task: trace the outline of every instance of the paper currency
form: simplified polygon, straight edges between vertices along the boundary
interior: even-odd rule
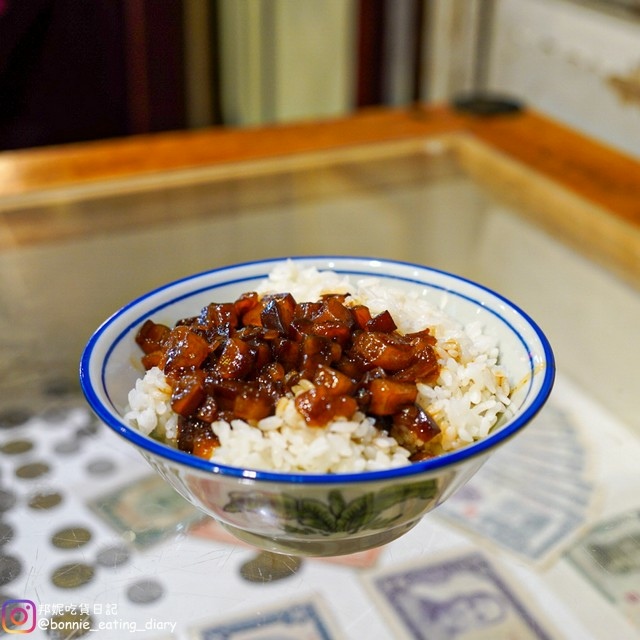
[[[482,553],[465,551],[416,562],[400,567],[393,566],[365,574],[364,580],[380,610],[386,617],[394,633],[388,637],[424,640],[506,640],[514,638],[521,640],[555,640],[561,636],[549,629],[544,617],[531,606],[530,598],[521,592],[518,585]]]
[[[227,640],[276,640],[340,640],[344,637],[336,625],[330,611],[323,600],[317,594],[298,601],[289,601],[267,608],[252,608],[245,614],[222,620],[214,620],[191,629],[190,636],[193,640],[218,640],[223,638]]]
[[[496,453],[469,483],[437,510],[438,515],[476,536],[535,564],[544,564],[555,558],[573,542],[593,517],[599,498],[591,472],[589,453],[582,439],[579,427],[566,412],[549,403],[537,419],[522,433]]]
[[[187,529],[191,525],[203,519],[204,515],[183,498],[159,476],[151,475],[135,481],[89,502],[89,506],[128,541],[140,548],[145,548],[168,537],[168,536]]]
[[[568,553],[567,557],[589,582],[620,610],[633,624],[640,628],[640,509],[623,513],[593,526]]]

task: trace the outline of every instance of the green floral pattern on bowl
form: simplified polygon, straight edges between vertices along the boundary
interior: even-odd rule
[[[422,482],[386,487],[378,491],[367,492],[349,500],[345,498],[343,492],[337,489],[329,490],[325,501],[317,498],[301,497],[285,493],[276,495],[257,491],[235,491],[230,493],[230,501],[223,507],[226,513],[246,513],[269,512],[283,522],[283,530],[290,534],[332,535],[338,533],[355,533],[365,530],[377,530],[393,526],[400,517],[406,518],[408,505],[417,500],[416,513],[423,511],[427,501],[433,500],[437,493],[437,480],[431,479]],[[403,509],[393,508],[403,504]]]

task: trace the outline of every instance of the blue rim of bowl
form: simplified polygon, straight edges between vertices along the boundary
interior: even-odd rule
[[[276,482],[292,484],[343,484],[404,478],[449,468],[484,453],[507,440],[532,420],[547,401],[555,381],[555,358],[549,341],[537,323],[524,311],[504,296],[485,286],[464,277],[439,269],[411,262],[362,256],[334,255],[307,255],[282,257],[238,263],[193,274],[158,287],[134,299],[105,320],[92,335],[82,353],[79,370],[81,387],[87,401],[95,413],[108,427],[145,452],[190,469],[215,475],[266,482]],[[247,469],[215,463],[171,447],[143,434],[112,414],[105,406],[93,387],[90,372],[93,353],[104,332],[133,307],[165,290],[189,281],[242,268],[260,265],[273,265],[288,261],[303,263],[346,261],[382,266],[386,264],[412,268],[422,272],[438,274],[485,292],[502,303],[528,324],[539,340],[544,354],[545,363],[542,382],[536,396],[524,412],[497,431],[463,448],[405,466],[373,471],[327,474],[299,472],[295,473]],[[157,305],[123,328],[108,349],[99,374],[107,396],[104,383],[106,364],[116,344],[135,326],[139,326],[142,320],[179,299],[175,298],[168,302]],[[428,284],[433,288],[438,288],[478,304],[503,321],[526,348],[527,342],[506,318],[477,300],[441,285]],[[326,266],[337,273],[383,277],[388,277],[392,280],[426,284],[420,280],[397,276],[387,276],[384,272],[376,273]],[[196,293],[243,281],[266,277],[266,273],[235,280],[227,280],[186,293],[183,297],[190,297]],[[531,379],[535,375],[532,366]]]

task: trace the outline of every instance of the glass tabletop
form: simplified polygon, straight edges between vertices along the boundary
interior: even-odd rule
[[[426,583],[410,581],[408,567],[422,567],[426,581],[460,557],[471,557],[508,576],[509,597],[527,604],[527,617],[510,612],[509,624],[525,637],[635,638],[639,618],[626,581],[614,572],[598,575],[588,544],[610,545],[638,535],[635,463],[639,450],[633,384],[637,347],[625,340],[640,320],[638,292],[554,237],[531,217],[467,170],[457,147],[445,139],[366,146],[339,152],[207,170],[161,174],[143,183],[120,181],[90,189],[62,190],[6,207],[0,219],[0,326],[3,357],[0,366],[0,486],[1,594],[26,613],[13,627],[27,630],[32,612],[39,618],[32,637],[80,637],[87,619],[101,638],[124,638],[129,631],[148,638],[260,638],[265,637],[369,638],[411,637],[410,616],[427,621]],[[78,394],[77,367],[83,345],[101,322],[129,300],[173,279],[236,262],[309,254],[361,255],[416,262],[470,277],[511,298],[542,324],[559,356],[559,383],[549,410],[540,418],[542,439],[512,445],[522,473],[514,475],[506,456],[471,485],[483,499],[468,494],[425,520],[409,534],[379,551],[332,560],[298,560],[261,555],[229,538],[153,477],[142,459],[97,423]],[[468,574],[460,577],[460,593],[442,583],[433,597],[468,608],[473,587],[490,588]],[[497,533],[488,523],[548,537],[548,547],[534,552]],[[403,581],[402,599],[414,602],[410,615],[379,586],[386,580]],[[531,521],[515,523],[506,498],[534,504],[517,515]],[[535,490],[522,486],[525,471],[549,481]],[[594,415],[613,440],[605,445],[593,425]],[[455,637],[432,618],[436,638]],[[617,376],[593,376],[609,370],[614,357],[621,367]],[[598,503],[598,495],[623,488],[614,500]],[[579,607],[565,593],[574,592],[593,607]],[[619,528],[619,537],[601,533],[606,523]],[[464,632],[482,633],[482,622],[471,623]],[[78,635],[63,635],[64,620]],[[535,528],[546,518],[556,529]],[[496,491],[507,484],[515,493],[508,495]],[[592,338],[607,332],[607,345]],[[597,302],[607,298],[610,314]],[[627,444],[621,456],[613,444]]]
[[[74,378],[77,361],[84,342],[103,319],[134,297],[171,280],[219,266],[270,257],[309,254],[361,255],[414,261],[470,275],[473,242],[488,196],[460,168],[450,153],[429,154],[418,148],[409,150],[402,148],[369,152],[365,158],[274,170],[217,179],[160,182],[152,188],[128,191],[126,185],[99,195],[59,194],[47,202],[18,207],[4,215],[4,251],[0,252],[3,351],[6,355],[0,369],[0,383],[14,395],[29,381]]]

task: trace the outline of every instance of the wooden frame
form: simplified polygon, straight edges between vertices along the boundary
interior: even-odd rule
[[[250,129],[211,129],[194,132],[168,133],[0,154],[0,224],[15,245],[54,239],[59,227],[52,223],[31,237],[19,210],[31,205],[155,187],[168,184],[277,170],[287,163],[321,162],[354,149],[364,153],[371,146],[407,142],[446,144],[457,154],[460,164],[485,186],[518,205],[518,210],[589,257],[619,275],[636,288],[640,288],[640,162],[585,137],[537,113],[529,112],[506,116],[483,118],[458,114],[444,105],[406,110],[370,109],[342,119]]]

